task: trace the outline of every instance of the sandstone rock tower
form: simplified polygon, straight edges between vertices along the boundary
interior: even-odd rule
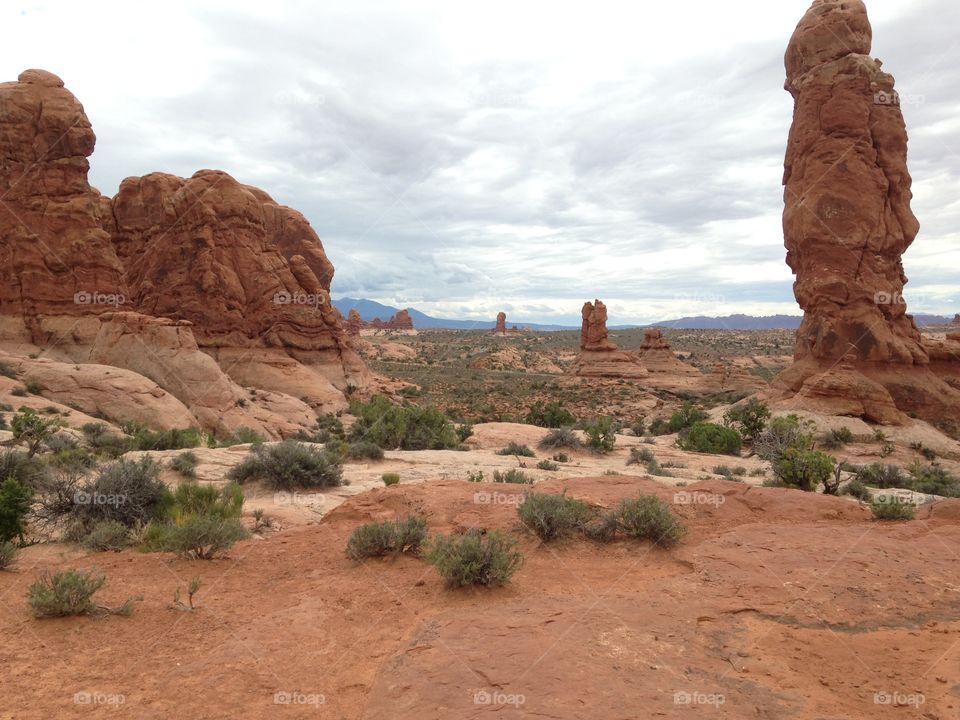
[[[832,409],[882,422],[897,422],[905,419],[893,407],[935,420],[960,408],[960,393],[944,384],[930,370],[928,353],[902,298],[905,276],[900,258],[916,237],[920,225],[911,210],[911,178],[907,168],[907,134],[892,76],[882,70],[880,61],[870,57],[872,31],[864,4],[859,0],[816,0],[796,28],[785,55],[786,87],[796,103],[785,158],[783,224],[788,263],[796,276],[793,292],[805,315],[796,339],[795,364],[778,378],[778,386],[826,411]],[[866,406],[887,408],[879,413]]]
[[[575,374],[587,377],[610,377],[643,378],[649,374],[634,354],[618,350],[617,345],[609,339],[606,325],[607,317],[606,306],[598,299],[593,303],[587,302],[582,306],[581,352],[572,370]]]
[[[501,311],[497,314],[496,325],[494,331],[494,335],[505,336],[506,334],[506,313]]]

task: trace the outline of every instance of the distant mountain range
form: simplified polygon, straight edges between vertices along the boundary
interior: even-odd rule
[[[647,324],[610,325],[610,330],[623,330],[632,328],[654,326],[678,329],[756,330],[777,329],[796,330],[799,326],[803,316],[786,315],[756,316],[736,314],[722,317],[698,316],[688,317]],[[459,320],[432,317],[413,308],[408,308],[415,328],[432,329],[493,330],[495,321]],[[333,304],[346,316],[351,308],[356,308],[363,320],[369,321],[377,317],[386,321],[400,309],[371,300],[346,297],[332,300]],[[579,330],[579,326],[572,326],[531,323],[512,323],[508,317],[508,324],[540,331]],[[919,314],[912,316],[919,326],[948,325],[952,318],[937,315]]]

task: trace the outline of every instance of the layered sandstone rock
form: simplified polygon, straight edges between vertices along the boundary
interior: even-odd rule
[[[951,324],[955,326],[960,326],[960,313],[956,314]]]
[[[88,160],[95,146],[95,135],[82,106],[55,75],[42,70],[26,70],[16,82],[0,83],[0,237],[0,341],[48,345],[67,332],[89,338],[97,332],[92,316],[113,308],[126,297],[123,269],[100,222],[101,195],[87,183]],[[52,316],[65,318],[64,322],[43,323]]]
[[[314,423],[305,403],[326,411],[345,408],[345,389],[363,387],[371,376],[348,341],[339,312],[330,304],[329,289],[333,268],[315,232],[300,213],[278,204],[261,190],[241,184],[226,173],[204,169],[188,179],[161,173],[126,179],[113,199],[103,198],[87,181],[88,162],[96,140],[82,107],[57,77],[43,71],[25,71],[17,83],[0,83],[0,276],[0,342],[4,348],[25,354],[42,350],[52,359],[113,364],[142,371],[186,404],[206,429],[229,430],[239,424],[264,428],[270,436]],[[247,410],[239,384],[269,390]],[[177,360],[161,383],[159,364]]]
[[[696,368],[678,359],[660,329],[654,328],[647,328],[644,334],[644,340],[637,354],[643,364],[652,374],[663,375],[672,377],[701,380],[704,375]]]
[[[647,370],[639,361],[636,355],[619,350],[611,340],[606,326],[607,314],[606,306],[598,299],[593,303],[587,302],[582,306],[581,351],[572,369],[576,375],[587,377],[606,377],[645,378],[648,374]]]
[[[363,322],[359,313],[355,308],[351,308],[348,314],[346,325],[347,334],[352,337],[359,337]]]
[[[850,406],[846,388],[884,388],[900,411],[911,411],[933,421],[960,410],[960,395],[931,372],[928,353],[902,299],[905,276],[900,258],[917,235],[919,225],[910,208],[911,178],[907,168],[907,135],[892,76],[881,69],[881,62],[870,57],[872,33],[864,4],[858,0],[816,0],[796,28],[785,55],[786,87],[796,103],[785,161],[783,226],[788,263],[796,276],[794,294],[806,314],[796,337],[795,364],[778,378],[778,385],[800,402],[814,394],[825,403],[833,392],[839,411],[886,422],[893,416],[885,410],[873,412]],[[830,373],[843,373],[839,381],[829,381]],[[850,357],[842,371],[838,369],[845,357]]]
[[[760,377],[751,373],[739,364],[733,363],[717,363],[711,373],[704,378],[705,386],[712,390],[723,392],[753,392],[768,388],[768,384]]]
[[[383,322],[379,317],[375,317],[367,326],[376,330],[414,330],[414,325],[408,309],[403,309],[394,314],[389,320]]]

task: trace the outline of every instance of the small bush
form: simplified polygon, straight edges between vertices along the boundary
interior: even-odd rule
[[[0,571],[5,570],[14,564],[19,553],[19,548],[13,542],[5,541],[0,543]]]
[[[258,444],[263,442],[267,439],[261,434],[249,427],[243,426],[227,437],[214,443],[215,447],[230,447],[241,444]]]
[[[820,446],[826,449],[837,449],[853,442],[854,438],[852,431],[846,426],[828,431],[822,435],[819,442]]]
[[[565,408],[557,402],[544,403],[543,401],[537,401],[531,407],[525,419],[526,424],[534,425],[546,428],[559,428],[567,426],[571,426],[576,423],[576,418]]]
[[[506,456],[512,456],[535,457],[535,453],[527,445],[514,442],[510,442],[507,446],[495,452],[497,455]]]
[[[347,455],[349,458],[357,460],[364,459],[375,461],[383,460],[384,456],[384,452],[382,448],[374,443],[365,440],[361,440],[350,445]]]
[[[244,498],[242,490],[237,482],[231,482],[221,488],[208,484],[202,485],[194,481],[187,481],[180,484],[173,493],[171,502],[166,509],[166,517],[175,520],[192,514],[213,516],[221,518],[237,518],[241,517]]]
[[[557,453],[552,456],[552,460],[559,463],[570,463],[570,457],[565,453]]]
[[[29,393],[26,387],[19,386],[11,389],[11,395],[19,397],[25,397],[29,395]]]
[[[44,459],[49,466],[65,471],[82,473],[95,467],[97,463],[97,459],[87,447],[80,447],[59,450],[44,457]]]
[[[427,562],[435,566],[449,587],[462,587],[472,585],[497,586],[504,585],[522,564],[522,555],[516,548],[516,540],[499,530],[484,532],[474,528],[461,535],[444,536],[439,535],[431,542],[426,557]]]
[[[758,435],[754,442],[754,450],[759,457],[774,464],[783,458],[788,449],[793,449],[799,451],[811,450],[813,446],[813,424],[809,422],[802,422],[794,415],[773,418],[763,432]]]
[[[549,450],[560,448],[574,449],[579,449],[582,445],[578,435],[572,428],[568,427],[557,428],[552,430],[540,441],[538,446],[542,449]]]
[[[14,441],[25,446],[27,450],[27,457],[33,457],[63,426],[63,421],[58,418],[42,418],[33,408],[23,407],[11,418],[10,424]]]
[[[130,542],[130,530],[124,525],[114,520],[106,520],[94,524],[90,531],[83,539],[81,544],[87,549],[95,551],[119,551],[129,546]]]
[[[539,469],[549,471],[556,471],[559,469],[559,465],[557,463],[550,460],[545,459],[538,462],[536,467]]]
[[[600,542],[610,542],[615,539],[619,524],[616,511],[608,511],[593,515],[583,523],[580,529],[583,535],[589,539]]]
[[[874,463],[860,467],[856,471],[856,479],[868,486],[880,488],[904,488],[912,484],[899,466],[879,463]]]
[[[478,470],[479,471],[472,471],[468,473],[468,482],[482,482],[484,478],[484,475],[482,471]]]
[[[877,497],[871,501],[871,508],[874,518],[880,520],[892,521],[901,520],[910,520],[914,519],[915,511],[913,504],[904,501],[894,496]]]
[[[188,478],[194,478],[196,475],[196,467],[199,461],[195,453],[188,451],[179,454],[169,461],[170,468]]]
[[[633,447],[630,451],[630,455],[626,463],[627,466],[638,464],[645,464],[655,461],[655,457],[653,453],[650,449]]]
[[[625,499],[621,501],[616,511],[619,530],[630,537],[649,540],[664,547],[675,545],[683,537],[685,529],[666,503],[653,496],[648,495],[632,499]]]
[[[841,494],[855,497],[864,502],[869,502],[872,498],[872,493],[860,480],[854,479],[841,489]]]
[[[731,407],[724,415],[724,424],[736,429],[744,438],[752,441],[763,432],[771,415],[769,408],[763,401],[752,398],[743,405]]]
[[[33,493],[31,489],[12,477],[9,477],[0,484],[0,542],[7,542],[16,539],[23,541],[26,525],[26,518],[30,510]]]
[[[634,435],[638,437],[643,436],[646,432],[646,421],[645,417],[640,417],[630,424],[630,428]]]
[[[835,459],[819,451],[805,450],[799,450],[795,448],[789,448],[781,459],[773,465],[774,473],[785,485],[798,488],[805,491],[814,491],[821,484],[826,484],[834,473],[836,465]]]
[[[591,508],[582,501],[567,497],[566,495],[530,492],[526,494],[523,503],[517,507],[519,519],[524,526],[535,533],[542,541],[549,541],[571,533],[582,525],[591,514]]]
[[[346,551],[347,557],[358,562],[366,558],[409,552],[417,555],[427,536],[427,521],[423,517],[411,515],[403,519],[397,519],[393,521],[375,522],[367,523],[355,529],[348,540]]]
[[[688,401],[684,403],[680,410],[672,415],[666,426],[667,434],[675,433],[692,426],[699,422],[705,421],[708,416],[701,408],[697,407]]]
[[[42,618],[89,614],[97,610],[97,605],[92,601],[92,596],[105,585],[107,578],[103,575],[97,575],[92,571],[70,569],[51,574],[45,573],[32,584],[28,590],[27,601],[35,617]]]
[[[172,522],[156,522],[147,527],[144,539],[145,549],[153,551],[168,551],[189,559],[212,559],[226,552],[236,542],[249,536],[248,532],[237,517],[222,517],[212,514],[187,514]]]
[[[645,468],[648,474],[652,476],[665,477],[673,477],[673,474],[670,472],[655,459],[649,461],[645,464]]]
[[[607,453],[613,450],[616,440],[616,429],[614,423],[613,418],[605,416],[596,418],[585,424],[583,429],[587,437],[586,445],[593,451],[601,453]]]
[[[394,405],[384,396],[375,395],[369,403],[353,402],[349,411],[358,418],[349,432],[352,440],[366,439],[385,449],[419,450],[430,449],[452,449],[461,444],[452,424],[442,411],[433,406],[425,407],[416,406],[402,407]]]
[[[473,425],[470,423],[462,423],[456,427],[456,434],[461,444],[474,434]]]
[[[43,386],[39,382],[35,381],[30,381],[25,384],[25,388],[29,394],[38,395],[42,394]]]
[[[11,477],[29,488],[38,488],[49,478],[49,470],[39,457],[30,457],[22,451],[13,449],[0,450],[0,481]]]
[[[493,482],[498,483],[525,484],[533,484],[533,479],[518,469],[514,468],[504,472],[498,471],[494,471],[493,476]]]
[[[114,520],[128,527],[144,524],[161,515],[170,497],[170,493],[160,478],[160,466],[146,455],[138,460],[121,459],[101,469],[95,478],[79,484],[69,511],[73,518],[83,523],[88,528],[101,521]]]
[[[0,362],[0,376],[6,377],[10,379],[16,379],[17,375],[16,371],[6,363]]]
[[[925,466],[916,460],[908,469],[911,476],[910,488],[917,492],[947,497],[960,497],[960,481],[948,472],[943,467],[936,463]]]
[[[291,490],[305,488],[319,488],[343,485],[342,468],[342,461],[339,454],[316,448],[296,441],[288,440],[271,446],[255,445],[245,460],[227,472],[227,478],[241,483],[254,479],[263,479],[275,490]]]
[[[742,439],[739,433],[734,429],[720,425],[704,422],[697,422],[691,427],[681,432],[678,441],[678,446],[687,451],[716,454],[739,455],[742,444]]]
[[[144,451],[149,450],[170,450],[194,448],[201,444],[201,436],[198,430],[194,428],[175,428],[159,431],[153,431],[138,423],[129,422],[122,425],[122,429],[126,434],[131,436],[131,449]]]
[[[392,473],[388,472],[382,474],[382,480],[385,486],[389,486],[397,484],[400,482],[400,475],[397,473]]]

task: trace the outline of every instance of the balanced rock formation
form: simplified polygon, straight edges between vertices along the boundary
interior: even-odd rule
[[[364,386],[371,377],[349,342],[340,315],[328,300],[333,268],[317,235],[300,213],[276,203],[265,192],[240,183],[226,173],[203,169],[188,179],[160,173],[124,180],[115,198],[105,198],[87,183],[88,161],[96,140],[82,106],[57,77],[44,71],[28,70],[14,83],[0,83],[0,296],[0,348],[19,354],[43,352],[53,360],[105,363],[143,373],[184,403],[204,429],[227,432],[241,424],[284,431],[313,424],[313,414],[299,398],[320,410],[346,408],[345,388]],[[271,409],[247,401],[242,387],[265,388]],[[174,357],[177,361],[162,382],[158,365]],[[123,338],[125,345],[112,348],[110,339]]]
[[[593,303],[587,302],[582,307],[581,351],[572,369],[576,375],[587,377],[607,377],[644,378],[649,374],[646,369],[640,362],[636,355],[618,349],[615,343],[610,340],[606,325],[607,317],[606,305],[598,300]]]
[[[824,403],[833,393],[838,411],[881,422],[896,422],[890,407],[936,421],[960,411],[960,396],[931,371],[929,354],[903,300],[904,275],[901,258],[916,236],[920,225],[911,210],[911,178],[907,168],[907,136],[893,77],[881,69],[881,62],[870,57],[872,30],[861,0],[816,0],[798,25],[785,53],[786,87],[796,102],[785,160],[783,225],[788,264],[796,276],[793,292],[806,315],[797,334],[794,365],[778,377],[777,385],[801,404],[813,393]],[[847,387],[881,393],[875,399],[883,411],[850,406]],[[829,377],[841,372],[841,382]]]

